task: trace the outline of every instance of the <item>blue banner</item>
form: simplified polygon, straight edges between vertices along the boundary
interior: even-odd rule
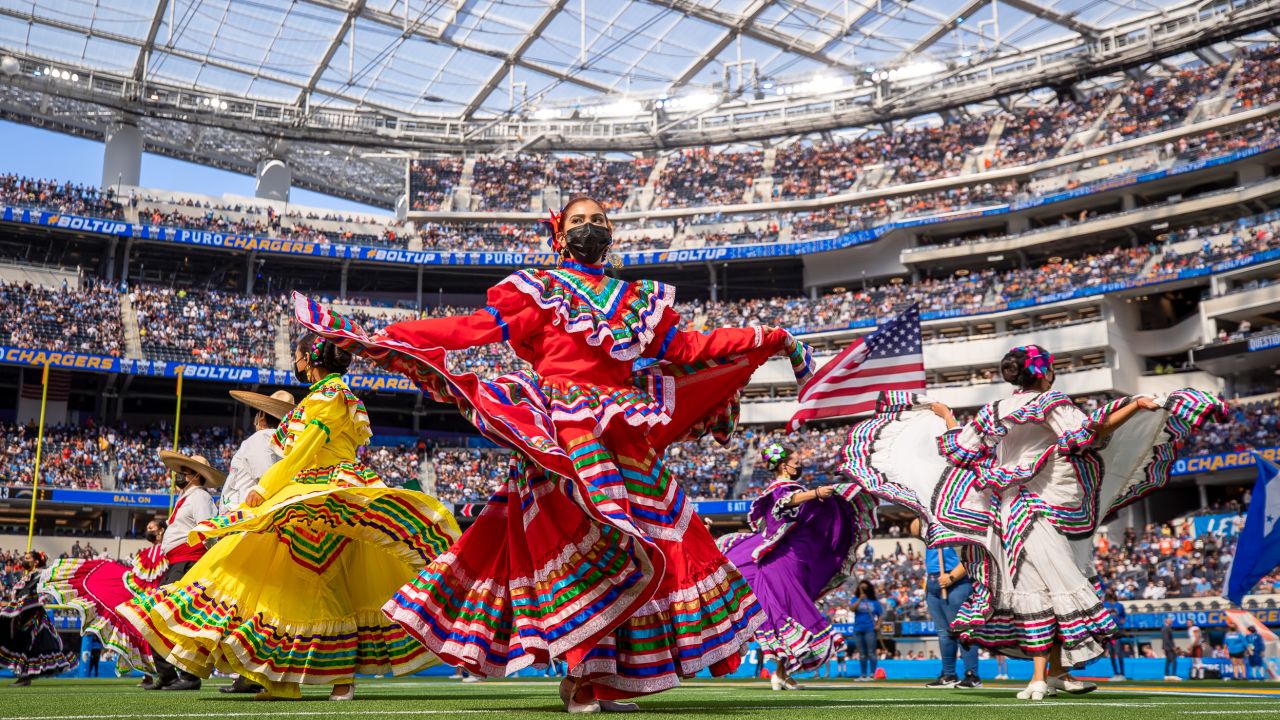
[[[694,501],[694,507],[697,513],[704,516],[717,515],[725,515],[746,516],[750,509],[752,500],[705,500],[701,501]]]
[[[1125,630],[1160,630],[1167,616],[1172,615],[1174,619],[1174,627],[1185,628],[1193,624],[1202,628],[1226,627],[1228,623],[1226,612],[1221,610],[1207,610],[1203,611],[1185,611],[1128,613]],[[935,624],[930,621],[904,621],[897,624],[897,636],[930,636],[936,634]],[[1253,614],[1264,624],[1270,626],[1280,625],[1280,608],[1252,610]],[[852,635],[853,627],[851,623],[834,623],[835,629],[848,637]]]
[[[53,488],[49,495],[42,497],[41,502],[47,501],[55,503],[118,507],[157,508],[168,509],[168,495],[163,493],[150,493],[104,490],[90,490]],[[751,500],[728,500],[726,501],[693,501],[697,514],[706,516],[723,515],[745,516],[750,508]],[[405,438],[415,442],[417,438]]]
[[[1280,462],[1280,447],[1268,447],[1254,450],[1245,450],[1222,453],[1198,455],[1179,459],[1174,462],[1171,472],[1175,476],[1251,467],[1255,465],[1255,458],[1252,452],[1257,452],[1270,462]]]
[[[251,251],[419,266],[425,265],[526,267],[555,265],[556,257],[552,252],[448,251],[428,251],[266,238],[243,234],[150,225],[56,213],[38,209],[4,207],[0,218],[4,221],[138,239],[240,251]],[[1016,201],[927,216],[913,217],[871,228],[851,230],[832,237],[791,242],[625,252],[619,254],[626,266],[770,258],[827,252],[872,242],[894,229],[919,227],[975,217],[999,215],[1067,200],[1091,194],[1170,177],[1236,161],[1280,147],[1280,137],[1224,155],[1186,162],[1166,169],[1101,180],[1062,192]]]
[[[1242,520],[1242,516],[1237,514],[1216,514],[1214,515],[1204,515],[1192,517],[1193,532],[1195,537],[1211,534],[1222,536],[1236,536],[1239,532],[1239,525]]]
[[[64,489],[54,488],[46,500],[56,503],[74,504],[100,506],[168,509],[168,495],[162,494],[117,491]]]
[[[176,378],[180,371],[184,378],[228,383],[301,386],[290,371],[284,370],[184,363],[173,361],[133,359],[16,347],[0,345],[0,364],[42,366],[47,363],[57,369],[82,370],[152,377]],[[352,374],[345,377],[352,390],[378,392],[416,393],[420,391],[408,378],[397,375],[371,374]]]

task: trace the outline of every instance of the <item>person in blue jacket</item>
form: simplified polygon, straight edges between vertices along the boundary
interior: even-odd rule
[[[856,592],[856,598],[850,609],[854,617],[852,639],[859,653],[860,675],[855,681],[867,681],[874,678],[877,662],[877,629],[879,620],[884,614],[883,606],[878,599],[874,586],[870,581],[864,579],[859,582]]]
[[[1264,662],[1265,644],[1256,627],[1250,627],[1246,639],[1250,645],[1250,650],[1247,656],[1248,673],[1250,678],[1260,680],[1266,680],[1267,676]]]

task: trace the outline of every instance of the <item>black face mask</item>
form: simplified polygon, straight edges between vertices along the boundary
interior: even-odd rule
[[[297,361],[294,362],[294,374],[296,379],[303,385],[310,385],[311,383],[306,368],[300,369],[299,368]]]
[[[173,483],[176,489],[181,490],[185,489],[189,484],[189,479],[183,475],[179,475],[175,478]]]
[[[158,535],[157,532],[152,531],[148,531],[144,533],[144,537],[148,542],[153,543],[157,542]]]
[[[606,255],[612,244],[612,237],[610,229],[603,225],[588,223],[573,228],[565,232],[566,242],[569,253],[575,261],[585,264],[594,265],[600,264]]]

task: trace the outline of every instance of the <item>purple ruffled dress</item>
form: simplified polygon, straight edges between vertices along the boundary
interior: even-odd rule
[[[875,499],[853,484],[836,484],[837,495],[825,500],[815,500],[786,508],[789,498],[808,489],[789,480],[778,480],[765,488],[761,496],[753,502],[749,517],[753,532],[730,534],[719,539],[721,549],[754,591],[766,618],[755,634],[764,654],[774,657],[788,673],[810,671],[826,663],[844,640],[818,608],[816,601],[843,582],[853,568],[856,548],[869,537],[874,524]]]

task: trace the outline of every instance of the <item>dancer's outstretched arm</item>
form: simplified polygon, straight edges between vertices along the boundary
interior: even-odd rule
[[[511,287],[509,283],[501,283],[488,291],[486,306],[466,316],[412,320],[393,324],[375,334],[374,338],[384,337],[406,343],[419,348],[433,347],[448,350],[457,350],[506,341],[513,337],[522,337],[529,332],[537,321],[537,309],[526,295]]]
[[[1137,397],[1133,402],[1120,408],[1108,416],[1105,421],[1097,427],[1098,436],[1107,437],[1135,415],[1140,410],[1155,411],[1161,408],[1149,397]]]
[[[668,308],[667,315],[658,329],[655,339],[646,348],[644,356],[679,363],[687,363],[736,355],[762,347],[771,347],[776,351],[782,351],[790,335],[784,330],[774,327],[727,328],[715,329],[708,333],[680,330],[681,316]]]

